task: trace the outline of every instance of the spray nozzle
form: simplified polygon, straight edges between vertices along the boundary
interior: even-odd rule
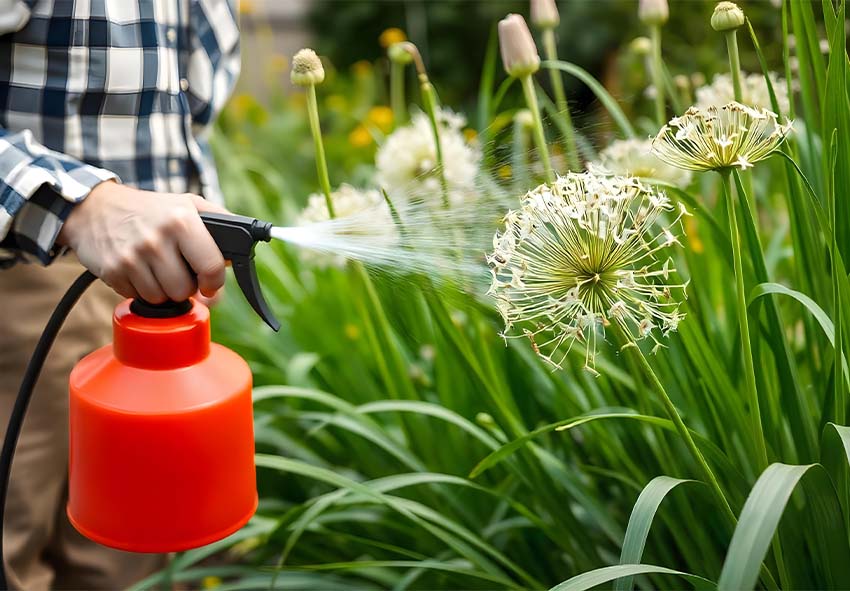
[[[278,331],[281,325],[270,310],[261,290],[254,262],[254,247],[258,241],[270,242],[272,224],[253,218],[233,214],[201,213],[201,218],[226,260],[230,261],[238,284],[246,299],[254,310],[273,330]]]

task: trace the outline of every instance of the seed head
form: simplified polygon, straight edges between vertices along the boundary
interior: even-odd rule
[[[717,3],[711,18],[711,25],[714,30],[720,32],[735,30],[744,25],[746,19],[743,11],[736,3],[725,1]]]
[[[506,214],[504,232],[494,235],[494,252],[486,257],[493,277],[490,291],[505,322],[504,338],[526,337],[540,356],[558,368],[577,340],[585,345],[585,367],[594,373],[598,341],[614,323],[631,342],[648,338],[661,348],[658,337],[676,329],[682,317],[677,296],[683,296],[686,284],[677,281],[672,261],[664,252],[678,241],[676,231],[682,216],[688,214],[683,207],[675,207],[664,192],[658,191],[633,177],[615,177],[586,172],[568,174],[549,185],[541,185],[525,196],[519,209]]]
[[[749,168],[778,148],[792,130],[792,122],[787,119],[785,124],[779,124],[777,115],[766,109],[756,109],[735,102],[719,107],[710,107],[706,109],[691,106],[682,117],[676,117],[663,127],[653,141],[653,153],[666,163],[683,169],[697,171],[721,170],[736,167],[743,169]]]
[[[498,28],[501,52],[504,67],[508,75],[518,77],[530,75],[538,71],[540,67],[540,58],[532,36],[524,18],[517,14],[510,14],[499,22]]]
[[[301,49],[294,57],[292,63],[291,80],[294,85],[305,87],[321,84],[325,78],[325,71],[321,61],[317,54],[311,49]]]
[[[639,18],[645,25],[662,25],[666,23],[669,18],[669,8],[667,0],[640,0],[639,5]]]
[[[530,6],[531,22],[537,27],[544,29],[557,27],[560,22],[560,18],[558,9],[555,0],[531,0]]]

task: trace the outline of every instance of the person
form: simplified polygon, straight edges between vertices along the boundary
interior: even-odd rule
[[[237,7],[227,0],[0,0],[0,313],[4,319],[0,337],[0,424],[6,425],[24,368],[53,307],[84,266],[100,277],[73,312],[50,354],[32,401],[16,453],[6,511],[5,558],[10,585],[20,589],[121,589],[164,566],[163,556],[126,553],[100,546],[78,535],[66,518],[67,470],[68,374],[81,357],[111,339],[111,311],[118,297],[141,297],[152,303],[184,299],[196,291],[211,297],[224,285],[225,262],[199,217],[198,211],[223,211],[216,171],[204,136],[233,89],[240,65]]]

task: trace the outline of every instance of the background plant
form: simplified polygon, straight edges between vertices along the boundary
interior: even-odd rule
[[[650,396],[637,361],[604,344],[597,358],[598,378],[583,370],[584,355],[567,356],[563,371],[551,372],[523,341],[502,342],[498,315],[487,301],[424,277],[390,278],[352,266],[316,268],[285,245],[260,250],[264,288],[285,329],[279,336],[265,330],[235,293],[216,310],[216,337],[248,358],[256,379],[256,428],[261,508],[251,525],[221,544],[180,555],[160,577],[229,589],[435,589],[583,589],[613,581],[616,587],[824,588],[850,587],[850,492],[848,488],[847,343],[850,336],[846,258],[850,249],[850,217],[840,191],[850,183],[850,133],[843,3],[788,1],[772,17],[773,33],[756,37],[747,25],[737,35],[746,70],[777,68],[790,85],[795,130],[783,149],[745,178],[733,173],[757,389],[768,460],[766,471],[751,440],[752,424],[742,361],[729,229],[719,175],[698,175],[688,188],[662,187],[695,213],[675,264],[691,281],[679,331],[650,363],[715,474],[738,522],[728,523],[659,400]],[[214,140],[231,208],[275,220],[294,220],[306,195],[318,188],[304,109],[297,95],[279,96],[268,109],[241,97],[232,103]],[[368,184],[376,145],[391,129],[382,112],[381,71],[359,64],[349,77],[330,72],[319,97],[332,183]],[[489,43],[481,74],[477,136],[493,183],[518,197],[544,177],[533,152],[516,154],[510,126],[520,94],[516,84],[507,90],[516,100],[499,102],[497,51]],[[601,140],[654,134],[651,101],[619,102],[573,63],[544,64],[587,86],[605,110],[597,121],[611,123],[602,135],[585,126],[583,155],[590,160]],[[728,69],[723,39],[685,5],[671,3],[671,24],[689,14],[691,34],[704,40],[717,71]],[[557,111],[550,108],[547,129],[553,152],[560,132]],[[665,58],[674,51],[677,28],[665,26]],[[523,187],[508,162],[526,162],[528,181]],[[671,74],[691,74],[690,65],[667,61]],[[793,32],[799,61],[794,71],[788,39]],[[434,88],[444,97],[443,78],[431,67]],[[482,226],[502,212],[485,210]],[[415,85],[409,87],[411,102],[419,98]],[[542,105],[552,101],[538,88]],[[832,53],[820,53],[825,39]]]

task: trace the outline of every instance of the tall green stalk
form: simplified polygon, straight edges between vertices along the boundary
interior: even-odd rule
[[[330,218],[332,219],[336,217],[331,196],[331,189],[318,111],[318,105],[315,85],[309,85],[307,88],[307,102],[308,116],[312,135],[315,147],[316,164],[318,176],[321,188],[324,195]]]
[[[752,424],[752,434],[753,442],[756,447],[757,465],[759,473],[768,466],[768,460],[761,418],[760,406],[756,382],[747,310],[747,299],[743,271],[740,235],[738,229],[735,200],[732,193],[731,178],[731,170],[720,170],[726,203],[730,236],[733,254],[733,263],[736,280],[737,312],[742,344],[746,390]]]
[[[564,122],[564,139],[569,170],[579,170],[580,166],[575,131],[566,97],[561,70],[550,68],[549,73],[557,108]],[[558,61],[557,46],[554,27],[545,27],[542,32],[544,50],[547,60],[554,62]]]
[[[659,128],[667,123],[665,103],[665,89],[661,44],[661,24],[654,24],[650,26],[650,33],[652,57],[652,73],[653,83],[655,90],[655,114],[657,123]]]
[[[438,166],[438,176],[441,188],[443,205],[447,210],[450,206],[449,197],[449,190],[445,172],[444,162],[438,117],[438,111],[439,107],[433,86],[425,73],[420,73],[419,75],[423,104],[430,121],[435,144],[435,148]]]
[[[736,30],[733,29],[725,32],[726,41],[730,67],[730,71],[732,80],[735,100],[742,103],[742,95],[741,74],[740,59],[738,47]]]
[[[546,178],[550,183],[555,181],[555,175],[552,167],[544,131],[538,102],[534,85],[533,77],[529,74],[520,77],[520,80],[528,108],[531,112],[533,120],[535,141],[540,154],[540,158],[543,164]]]
[[[390,79],[390,102],[393,113],[394,126],[398,126],[404,123],[407,118],[405,94],[405,65],[395,60],[391,60]]]
[[[619,340],[631,354],[655,393],[661,401],[676,429],[696,463],[703,477],[717,499],[729,524],[734,528],[736,517],[714,473],[702,454],[663,385],[659,379],[639,347],[624,334],[621,328],[615,327]]]

